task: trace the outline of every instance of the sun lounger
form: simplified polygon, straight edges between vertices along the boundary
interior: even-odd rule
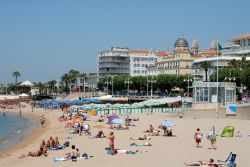
[[[218,164],[221,165],[226,165],[226,167],[236,167],[236,163],[235,162],[236,158],[236,154],[233,154],[231,151],[228,157],[225,161],[218,160]]]

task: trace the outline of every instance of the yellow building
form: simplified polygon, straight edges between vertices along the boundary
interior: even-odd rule
[[[181,75],[190,74],[191,72],[191,65],[194,60],[200,57],[198,53],[198,44],[196,40],[195,40],[192,42],[191,51],[189,49],[187,40],[181,37],[182,38],[177,39],[174,45],[174,47],[173,54],[170,54],[161,59],[157,62],[157,66],[159,71],[159,74],[170,74]]]

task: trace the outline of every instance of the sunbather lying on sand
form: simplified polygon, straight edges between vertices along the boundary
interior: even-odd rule
[[[149,139],[150,140],[152,139],[145,134],[143,137],[139,137],[136,139],[135,139],[131,137],[130,140],[144,140]]]
[[[218,167],[218,165],[214,163],[214,161],[215,160],[211,159],[208,161],[205,160],[196,162],[188,163],[185,162],[183,163],[187,166],[194,166],[209,167]]]
[[[29,152],[29,153],[25,155],[26,154],[22,154],[19,158],[22,158],[30,156],[33,157],[38,157],[43,155],[46,156],[48,155],[47,150],[44,150],[41,146],[40,149],[38,151],[34,152]]]

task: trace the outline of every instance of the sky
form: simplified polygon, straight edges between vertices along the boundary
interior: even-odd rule
[[[250,0],[180,0],[176,1],[172,0],[0,0],[0,83],[14,82],[13,72],[18,70],[21,74],[19,81],[29,80],[33,82],[45,82],[53,79],[59,80],[62,75],[72,69],[78,70],[82,72],[97,72],[97,54],[99,51],[106,50],[113,46],[123,47],[127,47],[131,49],[142,49],[165,50],[172,52],[175,40],[182,36],[188,41],[190,46],[193,39],[197,39],[201,50],[208,49],[212,40],[215,40],[222,44],[228,42],[227,40],[233,37],[245,34],[250,33],[250,18],[249,16]]]

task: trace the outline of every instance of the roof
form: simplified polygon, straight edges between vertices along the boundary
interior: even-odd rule
[[[188,43],[187,40],[182,37],[181,37],[177,39],[174,44],[174,47],[188,47]]]
[[[30,81],[26,81],[22,83],[21,82],[20,86],[33,86],[33,85]]]
[[[146,55],[150,54],[151,51],[149,50],[129,50],[129,53],[136,54]],[[166,51],[153,51],[151,52],[156,54],[156,56],[168,56],[168,52]]]
[[[202,55],[216,55],[217,53],[217,51],[215,50],[205,50],[201,51],[197,54]]]
[[[250,38],[250,33],[248,34],[243,35],[236,37],[232,38],[228,41],[233,41],[231,42],[236,41],[242,39]]]

